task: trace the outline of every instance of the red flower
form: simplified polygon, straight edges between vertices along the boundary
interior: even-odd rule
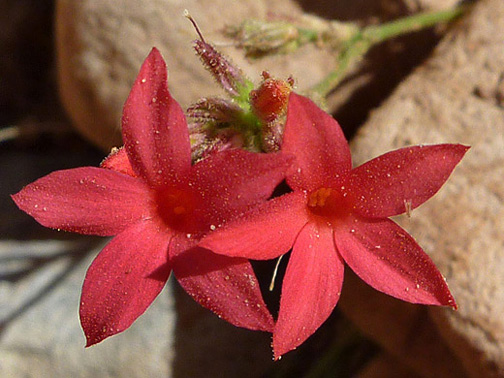
[[[428,256],[407,232],[387,218],[414,209],[436,193],[469,147],[450,144],[409,147],[390,152],[352,169],[349,147],[337,122],[309,100],[291,93],[282,150],[296,155],[297,159],[286,179],[293,192],[274,199],[250,211],[243,217],[203,239],[200,245],[220,254],[258,259],[273,259],[293,248],[283,283],[279,314],[273,337],[275,359],[295,348],[307,339],[329,316],[339,299],[343,280],[344,262],[372,287],[389,295],[412,303],[457,306],[442,276]]]
[[[55,172],[29,185],[12,197],[19,207],[45,226],[85,234],[116,235],[94,260],[87,273],[83,286],[80,315],[88,346],[126,329],[143,313],[163,288],[172,270],[182,287],[197,301],[234,325],[257,330],[272,331],[274,322],[263,301],[253,270],[246,259],[221,256],[196,246],[203,235],[269,197],[275,187],[283,178],[290,161],[280,154],[256,154],[240,150],[232,150],[214,154],[196,165],[191,165],[190,145],[187,124],[182,110],[169,94],[165,61],[154,48],[143,65],[124,108],[123,121],[123,137],[126,147],[107,159],[100,168],[86,167]]]

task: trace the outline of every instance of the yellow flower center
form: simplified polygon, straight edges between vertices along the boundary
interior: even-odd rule
[[[344,191],[346,187],[341,187],[341,191],[333,188],[326,188],[322,187],[312,192],[308,195],[307,206],[312,213],[319,216],[333,218],[342,218],[350,213],[351,206],[349,202],[348,194]]]

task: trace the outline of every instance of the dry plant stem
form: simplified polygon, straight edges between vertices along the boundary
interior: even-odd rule
[[[310,90],[325,98],[330,92],[336,88],[350,68],[364,56],[370,48],[375,45],[398,36],[434,26],[440,23],[450,22],[463,14],[467,6],[459,6],[445,11],[421,13],[395,21],[376,26],[369,26],[364,28],[359,31],[347,42],[338,56],[336,69],[330,73]]]
[[[280,263],[284,255],[280,255],[275,266],[274,270],[270,284],[269,289],[269,291],[274,291],[275,281]]]
[[[60,122],[45,122],[43,123],[26,123],[18,125],[12,125],[0,128],[0,144],[9,142],[15,140],[29,138],[35,138],[44,134],[57,135],[64,135],[72,132],[71,128],[64,127]]]

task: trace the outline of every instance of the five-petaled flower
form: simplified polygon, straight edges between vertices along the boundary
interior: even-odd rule
[[[172,270],[182,287],[197,301],[234,325],[257,330],[273,331],[273,320],[263,301],[252,267],[246,259],[222,256],[196,246],[201,237],[220,225],[268,199],[276,185],[283,179],[291,160],[280,154],[257,154],[240,150],[231,150],[215,154],[192,166],[188,129],[184,113],[168,92],[166,64],[158,51],[154,48],[143,65],[124,107],[122,124],[125,147],[109,157],[100,168],[86,167],[54,172],[27,186],[13,197],[18,206],[45,226],[80,233],[107,236],[116,235],[94,260],[87,273],[83,286],[80,310],[81,323],[89,346],[126,329],[143,313],[163,288]]]
[[[252,259],[272,259],[292,250],[283,283],[279,314],[274,330],[273,343],[275,359],[295,348],[307,339],[329,316],[339,299],[343,280],[344,262],[366,282],[376,289],[397,298],[413,303],[457,306],[442,276],[428,256],[409,234],[388,218],[416,208],[437,192],[468,149],[466,146],[449,144],[409,147],[390,152],[352,169],[349,146],[337,122],[308,99],[291,93],[281,151],[296,155],[296,161],[285,179],[293,191],[259,206],[240,218],[204,238],[199,245],[224,255],[246,257]]]

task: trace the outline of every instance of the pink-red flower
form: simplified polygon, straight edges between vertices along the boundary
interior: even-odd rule
[[[89,346],[126,329],[143,313],[163,288],[172,270],[182,287],[198,302],[233,324],[251,329],[273,331],[273,320],[264,303],[254,274],[248,260],[215,254],[196,245],[202,236],[268,198],[281,179],[291,161],[279,154],[256,154],[240,150],[233,150],[217,153],[192,166],[188,127],[183,112],[168,91],[166,65],[158,51],[154,48],[143,65],[124,108],[122,124],[125,148],[107,158],[100,168],[86,167],[55,172],[34,182],[12,197],[17,205],[44,226],[81,233],[107,236],[116,235],[94,260],[87,273],[83,286],[80,310],[81,323]]]
[[[416,208],[437,192],[469,147],[451,144],[409,147],[390,152],[353,169],[348,145],[337,122],[308,99],[291,93],[288,109],[282,151],[296,155],[296,160],[286,178],[293,191],[259,206],[238,219],[204,238],[199,245],[221,254],[258,259],[272,259],[292,250],[283,282],[279,313],[273,337],[275,359],[300,345],[326,320],[339,300],[343,281],[344,262],[366,282],[376,289],[394,297],[414,303],[457,306],[442,276],[428,256],[409,234],[388,218]]]

